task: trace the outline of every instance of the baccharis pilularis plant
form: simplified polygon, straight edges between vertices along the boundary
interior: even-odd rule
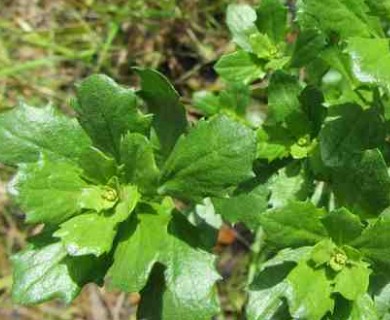
[[[219,92],[196,92],[192,103],[205,116],[190,127],[185,110],[173,86],[158,72],[146,69],[136,69],[141,81],[139,90],[126,89],[102,74],[91,76],[77,85],[77,97],[73,104],[77,120],[61,114],[51,106],[37,108],[23,104],[0,114],[0,161],[18,168],[9,188],[29,223],[45,225],[43,231],[31,239],[27,247],[12,258],[14,269],[13,297],[16,303],[35,304],[57,297],[70,303],[86,283],[93,282],[128,292],[140,292],[141,300],[137,313],[140,319],[209,320],[221,311],[215,283],[221,278],[215,268],[216,258],[212,251],[219,223],[242,223],[256,235],[246,283],[247,300],[243,312],[249,320],[288,319],[378,320],[390,318],[390,178],[389,173],[390,67],[389,32],[390,0],[301,0],[293,5],[277,0],[262,0],[257,9],[244,4],[228,6],[227,23],[238,49],[220,58],[215,68],[227,87]],[[176,206],[176,199],[187,205]]]

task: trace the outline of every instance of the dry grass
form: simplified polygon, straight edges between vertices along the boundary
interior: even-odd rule
[[[222,21],[227,0],[206,1],[182,0],[176,8],[169,5],[170,0],[159,1],[119,0],[114,1],[90,0],[77,1],[73,0],[3,0],[0,5],[0,106],[7,107],[13,106],[21,98],[37,105],[51,100],[64,107],[72,95],[74,82],[88,74],[95,72],[105,72],[124,84],[132,84],[131,67],[135,65],[148,66],[161,69],[175,82],[184,93],[215,81],[211,66],[218,56],[226,50],[228,35]],[[167,9],[159,8],[156,3],[167,3]]]

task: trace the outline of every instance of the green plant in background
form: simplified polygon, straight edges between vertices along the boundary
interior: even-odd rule
[[[195,93],[194,104],[207,116],[223,113],[232,113],[257,131],[257,153],[254,168],[258,182],[247,189],[238,187],[227,199],[213,199],[216,212],[232,223],[244,222],[254,230],[258,230],[258,238],[253,248],[253,257],[248,280],[248,299],[246,310],[248,319],[384,319],[389,316],[390,304],[388,277],[390,241],[388,210],[390,203],[390,178],[388,172],[388,106],[389,88],[388,75],[390,51],[386,36],[388,21],[380,20],[388,16],[389,7],[384,0],[382,6],[373,1],[326,1],[304,0],[298,1],[292,13],[278,0],[263,0],[256,10],[248,5],[230,5],[227,14],[227,23],[238,48],[235,52],[223,56],[216,65],[216,71],[228,84],[227,89],[217,96],[209,93]],[[265,89],[267,104],[264,121],[259,125],[250,120],[251,99],[257,95],[259,80]],[[238,85],[245,89],[235,91]]]
[[[86,283],[93,282],[128,292],[141,292],[138,317],[149,319],[209,319],[221,312],[215,285],[220,278],[215,269],[216,256],[212,253],[220,218],[229,223],[243,223],[256,235],[245,285],[247,300],[244,311],[248,319],[387,319],[390,315],[390,177],[388,171],[390,156],[388,144],[390,50],[386,34],[389,6],[366,0],[300,0],[292,13],[280,0],[263,0],[257,9],[244,5],[230,5],[227,14],[227,22],[238,50],[222,57],[215,68],[227,85],[220,93],[199,92],[194,95],[194,105],[206,116],[192,127],[187,123],[185,110],[175,89],[160,73],[149,69],[136,69],[141,81],[141,90],[125,89],[103,75],[91,76],[77,85],[77,98],[73,104],[78,122],[59,113],[51,106],[36,108],[23,104],[0,115],[0,161],[19,168],[9,188],[26,215],[26,222],[45,224],[43,231],[31,239],[28,247],[13,257],[14,269],[13,297],[16,302],[30,304],[58,298],[70,303]],[[259,95],[267,98],[267,110],[254,122],[252,105]],[[186,206],[178,206],[175,200],[181,200]]]

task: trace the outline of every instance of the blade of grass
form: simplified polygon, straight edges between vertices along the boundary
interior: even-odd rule
[[[59,57],[50,57],[48,58],[38,59],[7,67],[1,68],[0,71],[0,78],[2,78],[15,75],[23,72],[42,67],[43,66],[52,65],[59,62],[63,60],[63,58]]]
[[[119,26],[118,24],[113,22],[114,23],[110,23],[108,34],[105,42],[104,42],[102,47],[100,53],[97,64],[94,70],[95,72],[99,71],[106,58],[111,47],[112,43],[114,40],[119,31]]]

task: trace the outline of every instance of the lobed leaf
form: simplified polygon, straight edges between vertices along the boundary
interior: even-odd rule
[[[289,287],[286,293],[286,297],[288,301],[290,313],[294,318],[304,319],[321,320],[328,312],[332,312],[334,307],[334,300],[331,298],[332,290],[331,282],[327,278],[326,273],[324,269],[312,269],[306,262],[302,262],[287,276],[287,282]]]
[[[372,299],[368,293],[366,293],[358,298],[353,304],[350,313],[350,320],[371,319],[375,320],[379,319],[379,318],[375,309],[375,307],[374,303]]]
[[[277,313],[283,305],[283,296],[288,287],[285,282],[282,282],[271,288],[265,288],[261,290],[249,290],[249,296],[246,308],[246,313],[248,320],[273,319]]]
[[[248,84],[254,80],[263,78],[265,74],[263,63],[254,55],[241,50],[236,51],[236,52],[222,56],[214,67],[219,76],[225,80],[229,82],[241,82],[245,84]]]
[[[390,243],[390,220],[388,216],[381,216],[377,221],[367,228],[366,228],[362,234],[350,244],[355,247],[361,251],[364,255],[375,261],[382,263],[386,265],[390,265],[390,249],[389,251]]]
[[[291,148],[295,142],[295,137],[285,128],[281,126],[277,126],[271,125],[269,126],[265,125],[257,131],[257,138],[258,142],[257,147],[257,153],[256,157],[260,159],[265,159],[271,162],[277,159],[287,158],[290,154]]]
[[[201,121],[191,130],[187,136],[182,136],[172,152],[163,169],[161,183],[160,192],[186,199],[197,199],[212,196],[220,196],[225,194],[227,188],[231,187],[249,178],[253,177],[252,166],[255,157],[256,145],[254,132],[249,128],[224,116],[218,116],[208,121]]]
[[[300,113],[301,109],[300,106],[299,95],[302,90],[297,78],[286,73],[282,71],[277,71],[271,76],[268,92],[268,101],[269,109],[267,119],[269,122],[274,123],[288,122],[296,113]]]
[[[257,18],[256,12],[251,6],[243,4],[232,4],[228,6],[226,16],[226,21],[233,38],[233,41],[237,43],[241,48],[248,52],[252,51],[249,39],[250,36],[258,31],[255,23]]]
[[[390,1],[388,0],[377,1],[375,0],[366,0],[367,5],[369,6],[372,14],[377,15],[386,19],[390,19]]]
[[[301,167],[301,163],[293,163],[279,170],[277,175],[272,178],[269,184],[269,188],[271,193],[269,200],[269,205],[274,209],[283,207],[287,205],[292,201],[302,201],[306,200],[312,188],[312,187],[306,173],[304,171]]]
[[[264,34],[268,35],[273,42],[276,43],[283,42],[286,35],[287,25],[287,8],[278,0],[262,0],[256,12],[257,14],[256,25],[259,31]]]
[[[146,103],[149,111],[153,114],[153,120],[152,124],[157,138],[159,153],[162,158],[159,162],[166,160],[178,139],[187,129],[186,111],[180,100],[180,96],[172,85],[164,75],[152,69],[142,69],[138,68],[135,69],[141,80],[141,89],[138,93]]]
[[[141,192],[152,194],[156,190],[160,173],[155,161],[155,158],[152,145],[147,138],[140,134],[136,133],[129,133],[122,138],[120,149],[121,162],[124,164],[124,174],[126,182],[135,184],[140,188]]]
[[[78,213],[83,209],[90,209],[99,212],[103,210],[108,209],[115,205],[116,199],[110,199],[106,197],[107,192],[111,192],[111,188],[107,189],[105,186],[91,185],[81,179],[81,169],[68,162],[50,160],[47,155],[42,155],[38,162],[21,165],[19,170],[12,183],[11,190],[20,206],[26,213],[26,221],[30,223],[42,223],[57,224],[69,218]]]
[[[364,110],[357,104],[343,104],[345,105],[332,106],[329,111],[328,116],[319,135],[319,139],[322,159],[325,165],[332,167],[341,167],[347,164],[353,155],[360,155],[364,150],[376,148],[383,143],[385,131],[383,121],[377,110],[372,108]]]
[[[82,214],[72,218],[61,224],[59,228],[52,236],[62,239],[60,240],[66,248],[69,255],[74,256],[90,255],[101,256],[102,254],[110,252],[118,230],[118,224],[126,220],[135,208],[139,199],[139,195],[136,187],[132,186],[126,186],[122,191],[123,195],[121,200],[112,212],[88,213]]]
[[[359,36],[368,38],[368,37],[381,35],[381,31],[378,24],[369,14],[369,9],[364,0],[327,0],[323,1],[311,0],[303,0],[299,2],[298,11],[298,22],[303,29],[318,29],[324,32],[330,37],[334,32],[344,39],[351,37]]]
[[[216,298],[215,281],[220,278],[214,268],[215,258],[210,254],[200,248],[201,244],[197,230],[182,217],[178,215],[171,216],[169,207],[161,208],[155,213],[145,212],[128,221],[120,233],[119,243],[114,256],[114,262],[109,272],[112,286],[119,288],[127,292],[131,292],[143,290],[139,317],[144,318],[152,315],[165,319],[197,319],[201,320],[210,318],[218,312],[218,303]]]
[[[104,261],[89,257],[71,258],[67,257],[65,248],[59,243],[46,244],[44,247],[42,244],[37,245],[33,243],[23,251],[13,256],[12,260],[14,269],[13,274],[13,278],[12,297],[15,302],[27,305],[41,303],[51,299],[58,298],[62,300],[66,303],[70,303],[79,293],[84,285],[89,282],[100,282],[104,271],[105,265]]]
[[[335,283],[334,292],[337,292],[347,299],[353,301],[357,300],[366,293],[369,285],[369,279],[371,272],[366,263],[360,262],[360,263],[343,268],[335,277]]]
[[[259,224],[259,220],[260,214],[266,210],[268,206],[268,201],[269,191],[267,185],[260,184],[249,190],[242,191],[227,198],[213,198],[212,202],[215,208],[216,213],[219,213],[227,222],[234,223],[242,222],[246,224],[246,226],[252,230],[256,230]]]
[[[95,147],[91,147],[82,154],[79,160],[79,167],[83,169],[82,177],[91,182],[95,184],[107,184],[111,178],[117,175],[118,171],[117,164],[114,158],[105,154],[101,151]]]
[[[129,131],[134,132],[146,133],[150,124],[150,117],[141,114],[137,107],[137,99],[134,91],[120,86],[107,76],[101,75],[93,75],[82,81],[77,87],[77,101],[74,105],[80,123],[91,138],[97,148],[112,155],[118,160],[121,136],[125,134]]]
[[[363,225],[360,220],[358,216],[352,213],[345,208],[341,208],[328,213],[321,219],[326,228],[329,235],[332,239],[337,245],[347,244],[355,239],[362,233],[363,229]]]
[[[377,216],[382,211],[390,205],[390,177],[387,170],[386,164],[380,151],[376,149],[365,151],[362,156],[354,157],[350,154],[350,159],[346,166],[333,172],[333,187],[336,198],[339,204],[343,205],[355,213],[365,217]]]
[[[324,214],[324,210],[316,208],[313,204],[302,202],[290,202],[289,204],[281,208],[271,210],[261,215],[260,220],[262,226],[266,234],[266,240],[279,248],[296,247],[308,245],[312,245],[320,241],[327,236],[327,232],[320,219]]]
[[[390,70],[390,58],[389,43],[388,39],[369,39],[353,37],[348,40],[347,51],[351,58],[353,66],[352,69],[355,77],[364,83],[378,84],[388,89],[390,88],[390,78],[389,74]]]
[[[11,110],[0,113],[0,162],[11,165],[34,162],[39,159],[40,153],[44,152],[49,157],[54,160],[69,161],[76,163],[85,151],[90,147],[91,143],[88,137],[82,130],[75,120],[69,118],[59,112],[49,105],[43,108],[38,108],[23,103]]]
[[[325,35],[317,29],[308,29],[300,32],[296,41],[294,47],[290,61],[290,66],[294,68],[302,67],[312,62],[325,47],[327,43]]]

